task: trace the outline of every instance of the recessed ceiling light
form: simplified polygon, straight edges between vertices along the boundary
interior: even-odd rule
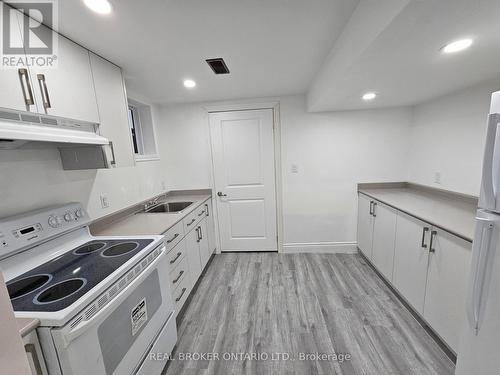
[[[368,101],[372,100],[376,98],[377,94],[373,92],[367,92],[369,93],[365,93],[362,97],[363,100]]]
[[[107,14],[111,13],[112,9],[111,5],[108,0],[84,0],[85,5],[90,9],[95,12],[101,14]]]
[[[196,82],[192,80],[188,79],[186,81],[185,79],[183,83],[186,88],[194,88],[196,86]]]
[[[472,39],[462,39],[450,43],[446,45],[441,50],[445,53],[453,53],[465,50],[471,46],[473,42]]]

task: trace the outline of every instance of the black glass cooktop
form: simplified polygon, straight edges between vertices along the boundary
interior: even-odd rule
[[[52,312],[61,310],[69,306],[102,281],[153,241],[149,239],[139,240],[110,240],[102,241],[98,240],[89,242],[50,261],[8,282],[7,287],[15,311],[41,311]]]

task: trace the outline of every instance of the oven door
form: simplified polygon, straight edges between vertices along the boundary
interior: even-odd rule
[[[84,321],[72,328],[67,325],[59,329],[52,329],[52,335],[63,375],[129,375],[138,367],[173,312],[173,303],[169,286],[169,278],[167,260],[165,247],[162,247],[160,255],[149,265],[127,286],[89,320]]]

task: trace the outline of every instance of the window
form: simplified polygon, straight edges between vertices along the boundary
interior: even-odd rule
[[[154,128],[152,119],[151,108],[150,106],[137,102],[131,99],[128,99],[128,116],[132,140],[136,161],[151,160],[158,159]]]

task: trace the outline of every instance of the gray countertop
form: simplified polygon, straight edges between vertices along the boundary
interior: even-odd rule
[[[358,191],[379,201],[460,237],[469,241],[473,240],[475,225],[475,216],[477,208],[477,198],[456,193],[431,188],[409,183],[400,183],[398,184],[387,184],[386,187],[382,184],[359,184]]]
[[[22,338],[34,330],[39,326],[40,322],[38,319],[26,318],[16,318],[16,322],[21,336]]]
[[[185,217],[204,202],[212,196],[208,193],[194,194],[186,192],[185,194],[177,193],[171,196],[167,195],[162,201],[166,202],[181,201],[192,201],[193,204],[179,213],[151,213],[139,212],[132,210],[127,214],[111,222],[101,225],[93,225],[91,229],[92,235],[103,236],[119,236],[148,235],[159,235],[163,234],[169,229]]]

